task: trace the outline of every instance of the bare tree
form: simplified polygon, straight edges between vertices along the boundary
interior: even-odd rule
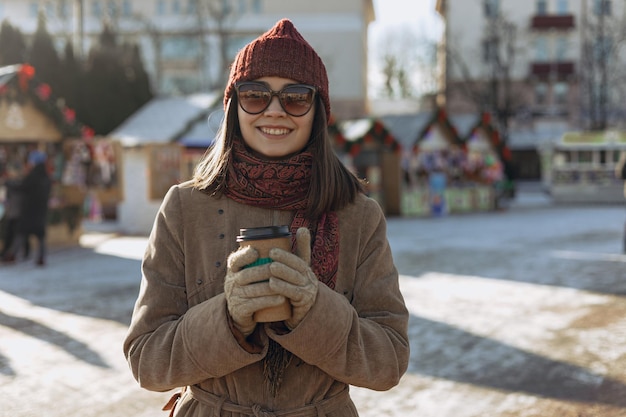
[[[210,90],[222,86],[225,82],[227,75],[229,59],[228,52],[228,38],[231,33],[229,29],[237,14],[232,1],[218,0],[192,0],[185,5],[184,13],[181,8],[180,25],[187,28],[178,34],[198,43],[198,52],[195,59],[199,74],[199,89],[204,90]],[[139,12],[134,12],[129,15],[122,11],[123,4],[122,0],[108,0],[106,9],[102,9],[102,16],[103,24],[107,24],[112,28],[119,28],[121,21],[133,22],[139,27],[136,36],[145,36],[149,40],[153,54],[151,65],[154,70],[154,85],[160,88],[163,84],[165,59],[164,54],[164,43],[168,35],[165,30],[154,20]],[[216,41],[217,55],[220,62],[216,77],[212,77],[209,73],[209,65],[211,53],[211,45],[209,40],[212,36]],[[73,0],[78,4],[84,0]],[[215,65],[215,60],[210,64]]]
[[[611,6],[612,2],[608,0],[593,1],[589,6],[586,0],[583,0],[583,9],[581,27],[581,63],[579,72],[581,84],[581,119],[585,128],[592,130],[604,130],[610,125],[619,124],[623,117],[623,105],[626,95],[622,87],[626,74],[623,68],[624,47],[626,46],[626,19],[622,16],[617,16]]]
[[[483,76],[477,76],[470,71],[469,65],[464,59],[462,54],[449,43],[445,52],[447,56],[447,61],[451,67],[455,67],[461,76],[461,81],[449,87],[453,89],[457,89],[467,100],[473,104],[478,112],[490,112],[494,117],[503,140],[507,141],[510,121],[516,112],[516,108],[522,104],[520,97],[514,89],[512,70],[514,68],[517,50],[517,27],[499,13],[492,13],[488,15],[482,40]]]
[[[228,41],[231,33],[230,28],[238,16],[238,14],[231,2],[222,0],[194,0],[195,9],[197,18],[196,22],[200,44],[201,53],[199,58],[203,69],[203,86],[209,89],[221,88],[225,84],[228,73],[228,68],[230,57],[228,53]],[[218,54],[220,63],[216,78],[211,80],[207,73],[205,64],[209,55],[209,44],[207,39],[210,35],[215,36],[217,42]]]
[[[130,18],[134,21],[140,24],[140,25],[149,38],[154,55],[153,61],[154,75],[154,79],[153,84],[157,90],[161,88],[163,79],[163,35],[161,29],[156,25],[150,19],[139,13],[133,13]]]
[[[377,46],[378,50],[377,59],[380,64],[380,73],[382,77],[382,94],[389,98],[408,98],[417,96],[424,85],[433,86],[434,82],[429,81],[421,84],[425,77],[434,77],[433,73],[421,72],[425,67],[423,63],[425,59],[431,59],[433,54],[430,54],[433,42],[419,39],[417,35],[408,27],[403,26],[396,28],[390,29],[383,33]],[[434,59],[429,63],[428,68],[434,68]]]

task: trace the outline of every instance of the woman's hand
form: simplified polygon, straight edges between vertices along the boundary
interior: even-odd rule
[[[285,302],[285,297],[276,293],[270,286],[269,279],[271,275],[268,264],[246,268],[245,266],[257,260],[258,252],[250,246],[246,246],[230,254],[227,263],[227,273],[225,278],[224,287],[225,296],[229,313],[236,328],[241,331],[244,336],[250,335],[256,327],[256,323],[253,319],[254,313],[265,308],[277,306]]]
[[[307,228],[299,228],[296,233],[297,256],[281,249],[271,249],[269,255],[273,262],[268,265],[272,277],[269,282],[271,290],[288,298],[292,306],[293,313],[290,319],[284,320],[289,329],[294,329],[303,319],[315,302],[318,290],[318,279],[310,267],[311,256],[310,233]]]

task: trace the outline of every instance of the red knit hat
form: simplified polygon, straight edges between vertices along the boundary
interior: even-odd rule
[[[328,120],[330,120],[330,103],[328,89],[328,79],[326,69],[321,59],[315,51],[296,29],[290,20],[282,19],[271,29],[251,42],[238,52],[232,65],[224,96],[224,108],[234,92],[234,87],[237,82],[257,79],[266,76],[275,76],[292,79],[298,82],[314,86],[323,102]]]

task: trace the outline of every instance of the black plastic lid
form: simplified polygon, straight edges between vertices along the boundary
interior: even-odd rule
[[[291,233],[288,225],[284,225],[280,226],[270,226],[251,228],[240,228],[240,234],[237,238],[237,242],[252,240],[258,240],[275,238],[286,237],[290,237]]]

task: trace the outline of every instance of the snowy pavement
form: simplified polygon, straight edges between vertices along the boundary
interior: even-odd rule
[[[399,386],[385,393],[353,387],[352,394],[362,417],[544,417],[626,417],[626,255],[622,255],[622,234],[626,211],[623,206],[551,206],[540,193],[522,194],[509,211],[430,218],[391,218],[388,223],[388,233],[401,278],[401,287],[410,311],[411,363]],[[0,390],[5,401],[0,409],[0,417],[120,416],[141,417],[168,415],[159,410],[170,394],[142,391],[131,377],[120,347],[138,290],[140,260],[146,241],[144,237],[119,236],[101,231],[84,234],[79,247],[51,252],[46,269],[27,263],[0,267]]]

